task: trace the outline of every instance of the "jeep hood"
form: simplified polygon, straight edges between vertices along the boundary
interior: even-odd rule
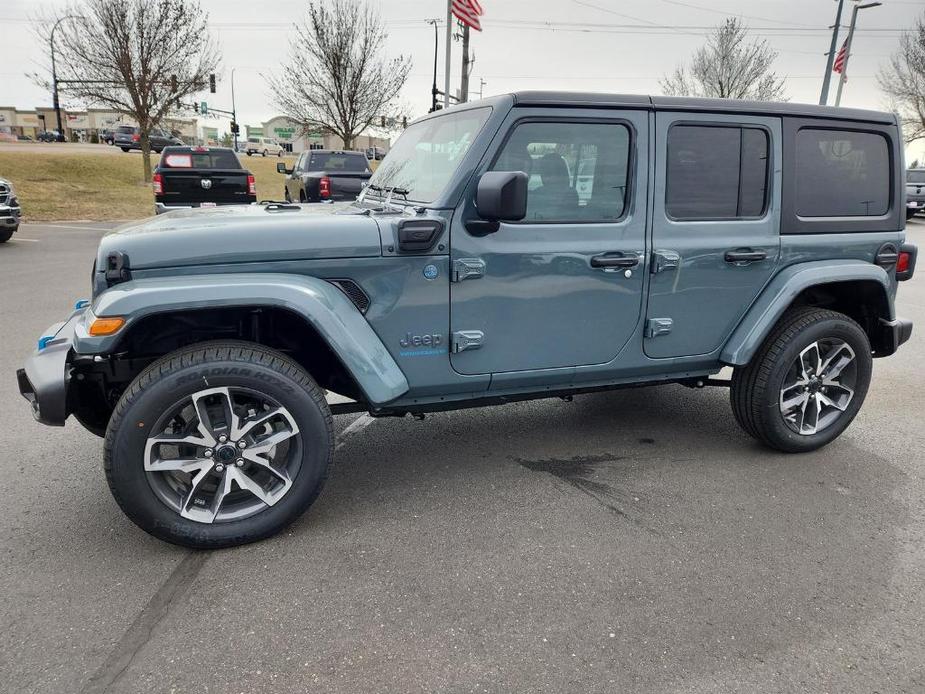
[[[106,268],[106,259],[113,252],[123,253],[132,269],[139,269],[282,260],[372,257],[381,255],[380,233],[376,221],[350,205],[315,204],[299,206],[248,205],[178,210],[155,217],[124,225],[106,234],[100,242],[97,265],[100,270]]]

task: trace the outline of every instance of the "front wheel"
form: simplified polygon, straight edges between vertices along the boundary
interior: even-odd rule
[[[13,234],[17,229],[17,227],[11,227],[13,228],[8,228],[4,230],[0,230],[0,243],[5,243],[11,239]]]
[[[262,157],[266,157],[268,153],[267,150],[263,150],[262,155]]]
[[[736,419],[745,431],[769,447],[786,452],[805,452],[815,450],[831,442],[845,430],[857,414],[866,396],[872,373],[871,349],[867,335],[855,321],[843,314],[830,310],[808,307],[789,312],[784,316],[747,365],[734,370],[731,391],[732,408]]]
[[[180,350],[152,364],[135,379],[119,401],[108,426],[105,443],[105,468],[111,491],[124,512],[142,529],[168,542],[195,548],[221,548],[256,541],[273,535],[296,519],[312,504],[322,488],[333,453],[332,418],[322,391],[301,367],[283,354],[254,344],[239,342],[212,342]]]

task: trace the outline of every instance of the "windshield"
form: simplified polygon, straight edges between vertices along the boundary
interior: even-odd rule
[[[919,184],[920,183],[925,183],[925,171],[907,171],[907,182]]]
[[[408,199],[416,202],[429,203],[437,199],[444,189],[491,112],[491,108],[477,108],[443,115],[411,125],[398,139],[369,181],[372,187],[405,189]]]

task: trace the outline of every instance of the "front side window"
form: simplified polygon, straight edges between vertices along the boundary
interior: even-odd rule
[[[630,132],[628,126],[617,123],[545,122],[526,122],[518,125],[503,146],[491,169],[497,171],[524,171],[529,177],[526,222],[613,222],[622,218],[626,204],[629,179]]]
[[[676,125],[669,130],[667,145],[666,213],[672,218],[682,220],[728,220],[761,217],[766,209],[768,186],[769,141],[767,132],[762,129],[734,126],[690,125]]]
[[[797,134],[796,151],[795,212],[800,217],[880,216],[888,213],[890,205],[891,171],[888,141],[883,135],[871,132],[803,128]]]
[[[413,124],[402,133],[382,163],[370,179],[370,188],[397,189],[407,193],[407,199],[414,202],[429,203],[437,199],[447,186],[490,114],[491,108],[475,108],[448,112]]]

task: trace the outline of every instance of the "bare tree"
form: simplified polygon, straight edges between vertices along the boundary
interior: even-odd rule
[[[50,51],[50,27],[57,25],[54,42],[58,78],[65,81],[60,88],[71,98],[87,105],[102,106],[124,114],[138,123],[145,181],[151,181],[150,132],[185,98],[205,88],[209,74],[215,72],[220,57],[207,29],[207,16],[195,0],[84,0],[61,11],[52,22],[44,22],[39,33]],[[38,81],[48,83],[44,76],[32,76]]]
[[[411,59],[401,55],[391,58],[384,55],[383,48],[388,36],[378,10],[362,0],[328,0],[322,3],[311,2],[306,20],[298,26],[290,44],[289,55],[280,75],[269,75],[269,80],[276,105],[306,132],[319,129],[332,132],[342,139],[346,149],[353,148],[354,139],[384,115],[389,123],[400,120],[398,96],[407,79],[411,66]]]
[[[888,66],[881,68],[878,79],[881,88],[887,95],[902,120],[904,136],[908,143],[925,137],[925,14],[917,19],[913,29],[902,34],[898,51],[892,55]]]
[[[670,75],[666,75],[659,83],[665,94],[675,96],[693,96],[767,101],[776,100],[785,100],[784,83],[772,70],[773,64],[779,54],[764,40],[749,40],[748,29],[738,18],[728,18],[709,35],[707,43],[694,53],[689,67],[680,66]]]

